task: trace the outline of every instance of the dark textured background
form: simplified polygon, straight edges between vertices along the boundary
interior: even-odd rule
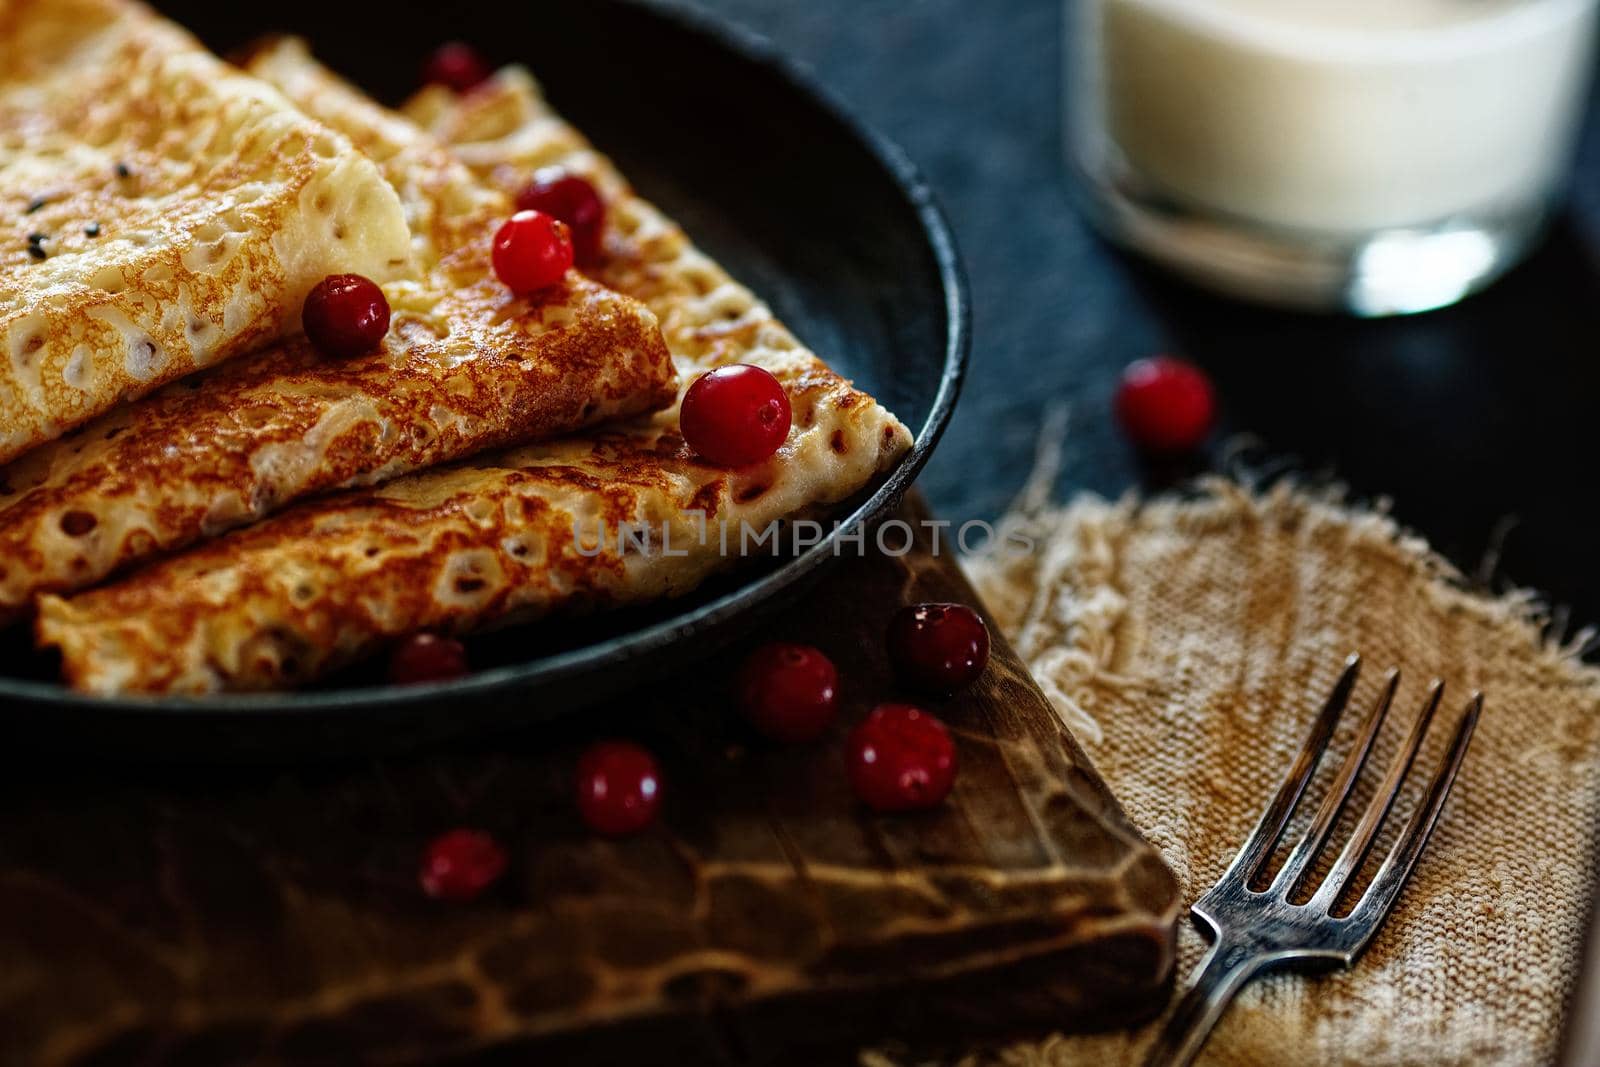
[[[1153,276],[1100,243],[1073,209],[1065,186],[1061,132],[1062,0],[697,0],[696,5],[767,35],[868,122],[900,143],[931,177],[953,222],[971,278],[975,312],[973,370],[953,426],[922,480],[936,507],[951,518],[993,515],[1004,508],[1028,472],[1042,414],[1051,403],[1070,405],[1070,429],[1059,490],[1115,493],[1169,473],[1143,470],[1118,437],[1110,417],[1110,395],[1122,364],[1163,349],[1182,353],[1204,364],[1218,380],[1225,417],[1216,453],[1229,433],[1257,436],[1265,454],[1347,481],[1358,496],[1394,498],[1394,512],[1468,570],[1476,570],[1500,527],[1507,531],[1501,578],[1543,589],[1583,621],[1600,621],[1600,554],[1595,553],[1595,405],[1600,399],[1600,109],[1591,109],[1571,206],[1540,253],[1498,286],[1456,308],[1409,319],[1368,322],[1269,313],[1220,300]]]
[[[1600,367],[1600,121],[1592,117],[1574,205],[1541,255],[1493,291],[1455,310],[1405,321],[1367,323],[1277,315],[1231,305],[1154,278],[1101,246],[1069,207],[1060,160],[1060,0],[698,0],[701,6],[768,35],[866,120],[901,143],[934,180],[958,232],[971,274],[976,320],[973,370],[962,406],[923,483],[946,517],[990,516],[1002,509],[1026,477],[1043,411],[1056,402],[1071,406],[1071,425],[1060,490],[1114,492],[1162,478],[1141,468],[1111,427],[1108,398],[1123,363],[1166,348],[1203,362],[1220,382],[1228,432],[1259,435],[1261,456],[1298,456],[1301,468],[1344,476],[1361,495],[1393,495],[1398,515],[1471,567],[1508,515],[1521,519],[1507,537],[1505,572],[1600,620],[1600,564],[1593,549],[1592,407]],[[350,932],[371,934],[371,951],[427,959],[462,951],[464,919],[420,906],[409,869],[426,836],[456,822],[495,827],[515,848],[516,871],[494,908],[525,907],[539,869],[585,878],[589,867],[564,868],[549,835],[578,833],[567,809],[503,792],[566,772],[565,756],[548,754],[549,734],[539,729],[488,752],[438,752],[399,761],[286,771],[118,769],[75,757],[62,767],[23,748],[7,749],[0,859],[13,869],[0,941],[23,945],[70,994],[0,981],[0,992],[22,993],[20,1018],[41,1033],[57,1018],[97,1017],[69,992],[139,974],[135,989],[155,1005],[171,1000],[175,974],[204,985],[208,972],[167,963],[210,955],[234,983],[293,998],[338,966],[357,967],[367,1000],[352,996],[331,1028],[313,1015],[299,1036],[334,1043],[346,1032],[418,1054],[436,1022],[477,1021],[476,1004],[448,980],[439,991],[454,1017],[411,1010],[402,967],[397,1000],[348,952]],[[485,45],[537,68],[561,39],[517,30]],[[128,1062],[158,1038],[133,1015],[97,1062]],[[534,981],[561,956],[514,947],[504,958]],[[242,11],[234,21],[294,26],[320,39],[317,26],[273,9]],[[366,52],[403,87],[415,57],[394,55],[377,43]],[[220,1016],[219,1037],[252,1047],[260,1032]],[[820,198],[851,196],[849,177],[814,190]],[[669,764],[669,779],[707,786],[686,767]],[[775,803],[809,803],[806,792],[777,788]],[[706,752],[722,751],[697,730],[680,735]],[[30,1034],[0,1024],[0,1045]],[[225,1004],[237,985],[221,983],[208,990]],[[698,811],[690,791],[679,804],[679,819]],[[203,1045],[195,1063],[225,1059]],[[357,17],[329,6],[328,20]],[[841,824],[823,808],[828,834]],[[537,22],[537,1],[519,22]],[[314,922],[290,924],[309,908]]]

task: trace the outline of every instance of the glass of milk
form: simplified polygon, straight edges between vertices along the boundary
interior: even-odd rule
[[[1068,150],[1095,220],[1111,237],[1204,284],[1246,298],[1296,307],[1377,315],[1413,312],[1446,305],[1487,284],[1517,261],[1539,234],[1564,184],[1594,61],[1597,0],[1069,0]]]

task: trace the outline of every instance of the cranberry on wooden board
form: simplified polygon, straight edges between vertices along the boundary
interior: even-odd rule
[[[516,205],[519,210],[537,210],[558,219],[570,228],[576,263],[590,265],[600,260],[605,218],[605,205],[593,185],[581,177],[557,170],[536,173],[517,198]]]
[[[518,295],[527,295],[555,285],[573,265],[574,255],[569,228],[561,221],[540,211],[526,210],[518,212],[500,227],[493,239],[492,266],[499,280]]]
[[[856,797],[878,812],[902,812],[929,809],[941,803],[953,787],[957,768],[955,745],[943,723],[928,712],[909,704],[889,703],[878,705],[850,734],[846,746],[847,774]]]
[[[982,673],[989,657],[990,638],[982,618],[970,607],[957,603],[928,603],[903,607],[890,619],[886,640],[889,658],[897,673],[908,684],[930,693],[949,694],[970,684]]]
[[[704,459],[722,467],[742,467],[765,460],[777,452],[788,436],[792,418],[791,406],[782,384],[767,370],[745,363],[717,368],[701,376],[686,391],[680,409],[680,429],[688,445]]]
[[[422,78],[425,84],[442,85],[459,93],[467,92],[488,79],[492,74],[492,66],[471,46],[457,40],[440,45],[423,63]]]
[[[807,645],[780,642],[759,647],[745,661],[736,680],[736,694],[740,710],[756,730],[768,737],[786,743],[801,743],[816,740],[830,727],[837,715],[837,671],[830,659],[818,649]]]
[[[482,831],[462,828],[447,832],[432,840],[425,850],[419,872],[419,882],[427,895],[436,899],[464,902],[477,898],[503,875],[507,865],[506,852],[491,835]]]
[[[1193,364],[1170,357],[1161,356],[1135,361],[1124,370],[1115,399],[1116,414],[1127,436],[1140,448],[1150,453],[1169,454],[1189,451],[1199,446],[1210,431],[1215,415],[1215,399],[1213,387],[1207,375]]]
[[[661,800],[661,776],[655,759],[649,751],[632,743],[620,741],[603,741],[593,745],[580,756],[577,767],[577,805],[584,822],[594,831],[609,836],[626,835],[643,829],[654,822]]]
[[[429,633],[420,633],[408,637],[391,652],[388,675],[393,684],[402,685],[449,680],[467,675],[470,671],[465,649],[460,641]]]
[[[324,355],[335,358],[350,358],[373,350],[381,343],[390,326],[390,307],[381,288],[365,277],[353,273],[327,276],[310,290],[304,302],[302,312],[302,327],[313,346]]]

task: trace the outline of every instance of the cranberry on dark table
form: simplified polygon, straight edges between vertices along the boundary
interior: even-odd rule
[[[643,830],[655,820],[661,800],[661,775],[654,755],[640,746],[626,741],[603,741],[594,744],[582,754],[577,765],[576,797],[579,814],[590,829],[607,836],[620,836]]]
[[[369,279],[354,273],[327,276],[311,289],[304,302],[302,312],[302,326],[313,346],[324,355],[333,358],[350,358],[377,349],[390,326],[390,307],[381,288]]]
[[[492,74],[492,67],[477,50],[464,42],[452,41],[439,46],[424,62],[422,70],[423,83],[441,85],[459,93],[467,92],[489,79]]]
[[[464,902],[477,898],[503,875],[507,865],[507,854],[493,836],[483,831],[464,828],[459,828],[441,835],[430,842],[425,850],[419,872],[419,882],[427,895],[436,899]]]
[[[946,695],[971,684],[983,671],[989,658],[990,638],[985,623],[975,610],[960,603],[927,603],[902,607],[891,619],[887,629],[886,644],[891,664],[904,682],[925,692]]]
[[[517,295],[527,295],[555,285],[573,265],[574,253],[570,230],[567,225],[549,214],[533,209],[518,212],[500,227],[493,240],[492,263],[497,278]]]
[[[801,743],[817,740],[836,719],[838,678],[835,666],[827,656],[810,645],[778,642],[758,648],[745,661],[736,680],[736,696],[741,711],[754,728],[767,737],[786,743]]]
[[[388,676],[392,684],[404,685],[443,681],[462,677],[471,672],[465,648],[460,641],[430,633],[419,633],[411,636],[395,647],[390,658]]]
[[[1159,356],[1133,362],[1123,372],[1115,400],[1115,411],[1124,431],[1137,447],[1151,453],[1169,455],[1194,450],[1204,441],[1212,426],[1215,415],[1215,395],[1210,379],[1202,370],[1188,362],[1167,356]]]
[[[792,411],[784,386],[767,370],[750,364],[735,364],[715,369],[699,377],[686,391],[680,409],[680,429],[688,445],[698,454],[715,465],[733,468],[747,466],[771,457],[784,443],[791,427]]]
[[[583,265],[593,264],[600,259],[605,218],[605,205],[593,185],[581,177],[561,171],[543,171],[536,174],[519,195],[515,204],[519,210],[537,210],[558,219],[570,228],[576,262]]]
[[[849,735],[846,751],[847,771],[851,787],[859,799],[878,812],[905,812],[932,808],[942,802],[953,786],[957,769],[956,747],[945,725],[929,712],[909,704],[889,703],[878,705]]]

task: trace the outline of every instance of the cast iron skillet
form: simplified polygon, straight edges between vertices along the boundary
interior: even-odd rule
[[[420,59],[443,37],[475,41],[496,60],[524,62],[534,69],[556,107],[614,158],[640,191],[684,225],[692,237],[756,292],[814,349],[896,412],[916,433],[915,447],[885,481],[839,509],[836,532],[806,553],[739,570],[689,596],[653,608],[509,630],[468,641],[477,673],[458,682],[401,689],[385,686],[374,667],[355,670],[317,691],[187,702],[89,699],[62,689],[44,657],[14,650],[0,660],[0,728],[17,740],[59,741],[130,753],[225,759],[306,755],[413,744],[471,728],[525,723],[592,704],[714,651],[790,600],[840,551],[856,550],[839,535],[868,529],[896,505],[925,462],[949,418],[965,368],[968,340],[968,296],[952,237],[926,182],[899,150],[852,119],[808,77],[757,37],[677,8],[615,0],[456,5],[294,0],[261,7],[172,0],[158,5],[222,52],[275,29],[305,35],[323,61],[386,101],[399,101],[413,88]],[[4,647],[26,650],[25,636],[17,630],[3,638]]]

